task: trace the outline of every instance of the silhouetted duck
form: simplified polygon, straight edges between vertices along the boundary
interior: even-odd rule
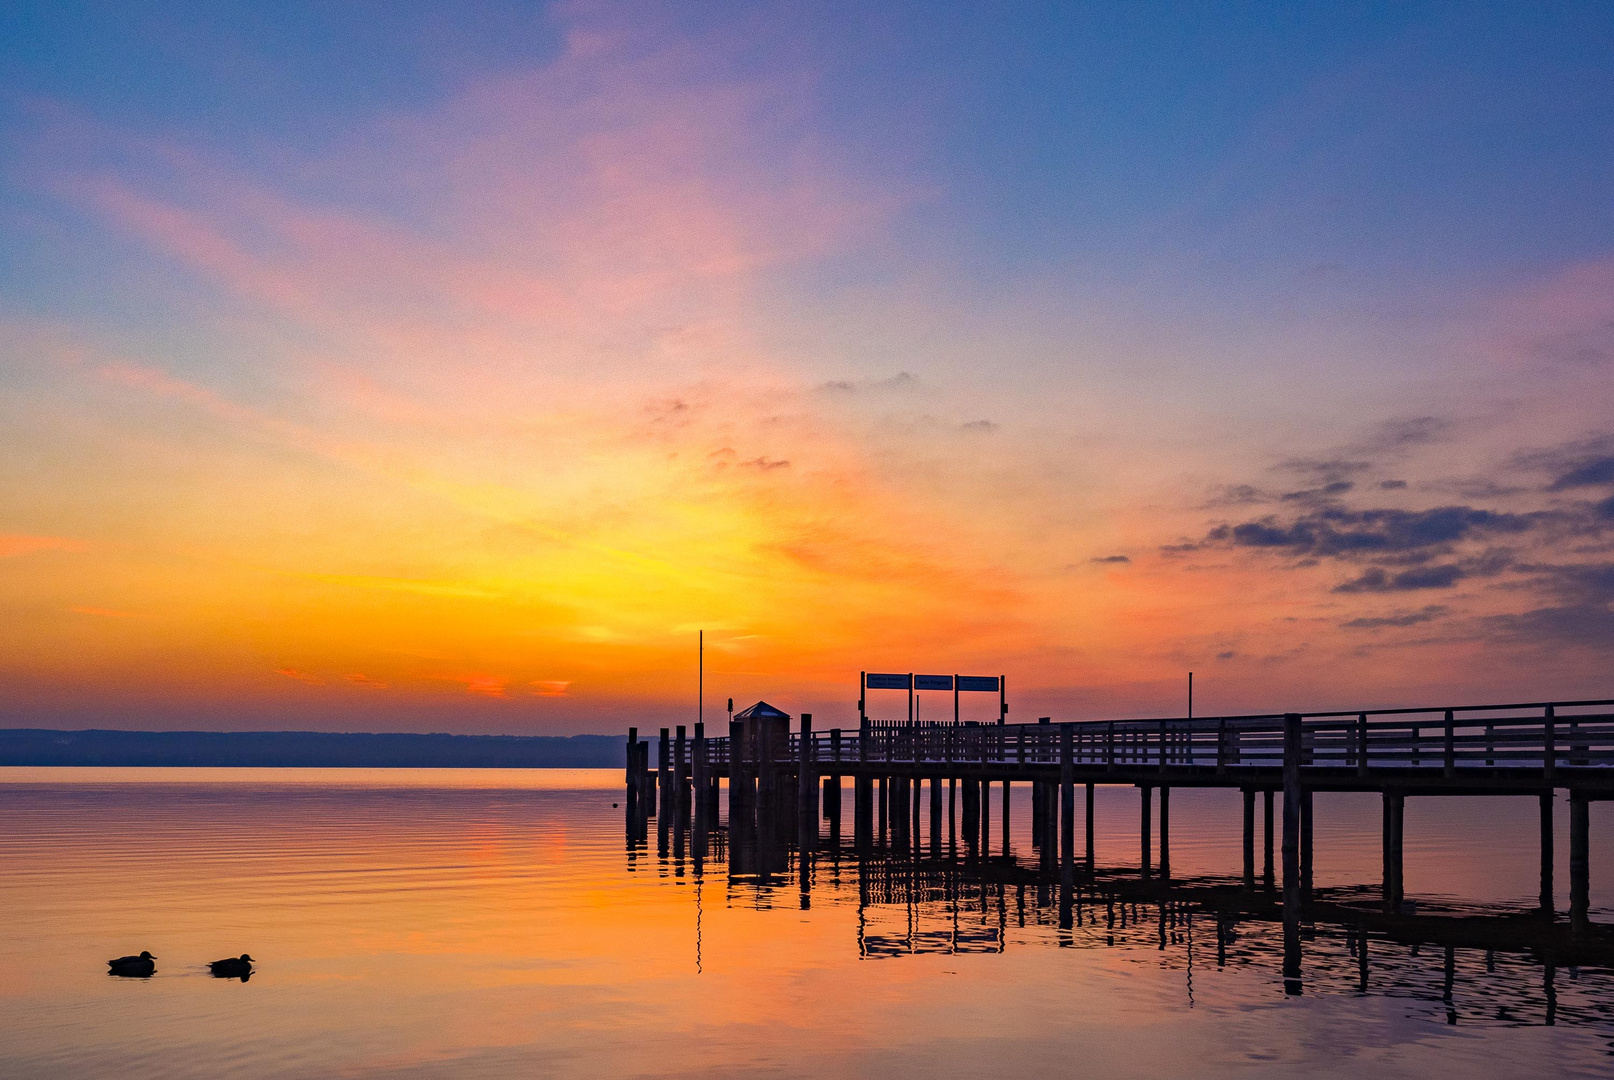
[[[154,963],[155,957],[147,951],[143,951],[139,954],[120,957],[108,961],[110,975],[126,977],[148,977],[154,973],[155,969]]]
[[[210,963],[209,967],[213,976],[219,978],[239,978],[245,982],[252,973],[252,958],[247,954],[243,953],[239,957],[221,959]]]

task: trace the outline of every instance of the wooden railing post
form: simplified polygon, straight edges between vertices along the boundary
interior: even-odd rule
[[[1168,722],[1163,719],[1159,722],[1158,745],[1158,769],[1159,773],[1166,773],[1167,767]]]
[[[1369,732],[1367,715],[1366,712],[1359,714],[1357,723],[1358,745],[1357,768],[1359,777],[1366,777],[1368,773],[1368,764]]]
[[[1549,781],[1555,776],[1556,764],[1555,712],[1553,704],[1545,705],[1544,719],[1544,750],[1543,769],[1544,775]]]
[[[1444,764],[1443,768],[1444,776],[1448,778],[1454,778],[1456,769],[1454,712],[1448,708],[1444,715]]]

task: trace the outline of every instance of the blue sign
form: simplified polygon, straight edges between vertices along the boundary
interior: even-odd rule
[[[916,690],[930,690],[951,691],[953,687],[953,677],[949,675],[915,675],[914,680]]]
[[[907,674],[891,674],[867,673],[865,681],[866,689],[899,689],[906,690],[912,688],[911,675]]]
[[[974,691],[999,692],[999,677],[957,676],[957,689],[961,691]]]

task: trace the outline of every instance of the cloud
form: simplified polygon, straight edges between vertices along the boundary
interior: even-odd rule
[[[1108,556],[1094,557],[1090,560],[1094,563],[1105,564],[1126,564],[1131,562],[1130,558],[1123,554],[1118,554]]]
[[[1554,492],[1583,487],[1614,484],[1614,454],[1586,459],[1577,463],[1554,479],[1547,489]]]
[[[1369,455],[1398,454],[1438,441],[1455,427],[1450,420],[1432,415],[1386,420],[1364,437],[1352,443],[1349,449],[1354,453]]]
[[[1340,482],[1352,476],[1373,469],[1372,461],[1337,458],[1316,459],[1304,458],[1294,458],[1280,462],[1276,469],[1307,477],[1319,485]]]
[[[1482,535],[1504,535],[1524,532],[1535,526],[1539,518],[1532,515],[1499,512],[1457,504],[1420,511],[1393,509],[1352,510],[1341,507],[1325,509],[1284,522],[1274,516],[1212,530],[1206,538],[1240,547],[1282,549],[1297,554],[1336,557],[1448,547],[1456,542]]]
[[[1360,617],[1339,623],[1342,629],[1374,629],[1407,627],[1437,620],[1449,614],[1450,608],[1444,605],[1427,605],[1421,609],[1414,611],[1404,611],[1388,616]]]
[[[283,677],[309,685],[324,685],[327,681],[319,676],[290,668],[278,668],[273,672]]]
[[[1379,487],[1383,490],[1398,490],[1405,489],[1409,486],[1405,480],[1397,479],[1388,479],[1380,482]]]
[[[1382,568],[1372,567],[1358,577],[1335,586],[1333,592],[1340,593],[1411,591],[1424,589],[1448,588],[1467,575],[1459,566],[1448,565],[1421,567],[1389,575]]]

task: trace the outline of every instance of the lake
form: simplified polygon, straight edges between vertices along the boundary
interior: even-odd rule
[[[646,846],[627,843],[620,770],[8,769],[0,771],[0,1075],[157,1077],[812,1076],[1309,1076],[1441,1077],[1606,1076],[1614,1067],[1614,973],[1602,965],[1552,965],[1527,950],[1453,947],[1320,922],[1307,926],[1301,994],[1285,992],[1281,926],[1257,917],[1220,917],[1191,892],[1225,887],[1240,868],[1238,792],[1177,790],[1172,797],[1172,866],[1190,891],[1166,904],[1086,889],[1070,903],[1034,879],[1027,792],[1016,790],[1010,860],[870,858],[824,846],[803,874],[730,877],[721,844],[699,869],[673,835],[663,856],[654,822]],[[1535,904],[1537,888],[1535,799],[1408,800],[1405,884],[1421,915],[1448,912],[1494,927]],[[1379,805],[1372,796],[1316,795],[1316,884],[1320,898],[1372,897],[1379,881]],[[1120,883],[1138,859],[1136,791],[1099,789],[1097,859]],[[1614,924],[1614,812],[1592,806],[1592,919]],[[107,977],[105,959],[147,948],[160,959],[150,980]],[[259,962],[249,982],[210,978],[205,962],[247,951]]]

